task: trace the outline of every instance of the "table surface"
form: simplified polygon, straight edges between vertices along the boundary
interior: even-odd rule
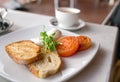
[[[83,28],[79,30],[75,31],[72,31],[78,34],[88,35],[90,36],[99,42],[100,42],[100,47],[96,55],[92,61],[91,61],[87,67],[86,67],[79,73],[75,76],[69,80],[67,81],[70,82],[109,82],[112,68],[113,61],[115,56],[115,50],[117,41],[118,29],[115,27],[108,26],[102,25],[91,23],[86,23],[86,26]],[[7,18],[14,22],[14,26],[7,32],[0,35],[0,36],[4,36],[5,35],[10,33],[8,32],[12,32],[20,29],[29,27],[39,25],[50,25],[49,20],[54,17],[42,15],[35,14],[23,12],[17,11],[9,10]],[[0,78],[0,82],[11,82],[1,77]]]

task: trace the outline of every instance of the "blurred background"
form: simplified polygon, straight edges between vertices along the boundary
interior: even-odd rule
[[[103,24],[104,20],[109,20],[105,18],[109,15],[109,13],[113,12],[113,10],[116,5],[115,5],[118,0],[0,0],[0,7],[10,8],[11,9],[20,10],[22,11],[34,13],[47,15],[52,16],[54,16],[54,11],[55,7],[62,6],[68,6],[77,8],[81,10],[80,18],[88,22],[92,22],[101,24],[102,22]],[[105,22],[106,24],[106,21]]]

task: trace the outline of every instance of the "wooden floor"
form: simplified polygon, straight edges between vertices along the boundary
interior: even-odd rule
[[[80,17],[82,19],[85,21],[90,22],[97,23],[101,24],[106,17],[109,13],[111,10],[113,6],[110,6],[108,2],[108,0],[75,0],[75,8],[79,8],[81,10]],[[42,0],[41,4],[32,3],[28,4],[25,5],[25,7],[29,10],[28,12],[36,13],[41,14],[52,16],[54,16],[54,0]],[[8,0],[0,0],[0,7],[3,7],[3,5],[6,1],[10,1]]]

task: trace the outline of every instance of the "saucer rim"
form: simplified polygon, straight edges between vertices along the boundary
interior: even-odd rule
[[[75,30],[77,30],[82,28],[85,27],[86,24],[85,21],[84,21],[80,19],[79,20],[79,25],[74,28],[73,27],[75,26],[70,27],[72,28],[66,27],[61,27],[60,25],[56,25],[52,23],[55,22],[57,23],[57,19],[56,18],[52,18],[51,20],[50,18],[50,23],[52,26],[56,26],[63,29],[68,30],[72,30],[70,31]]]

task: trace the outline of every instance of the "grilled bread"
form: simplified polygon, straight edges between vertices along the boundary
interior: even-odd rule
[[[30,40],[21,40],[23,41],[14,42],[10,44],[9,44],[5,47],[6,51],[8,54],[16,63],[21,64],[28,64],[33,62],[39,59],[41,59],[40,53],[41,47],[37,45],[33,42]]]
[[[61,60],[58,54],[56,53],[58,52],[49,52],[51,53],[43,54],[42,53],[43,59],[33,63],[27,65],[27,66],[32,73],[36,76],[40,78],[44,78],[48,76],[56,73],[59,69],[61,65]]]

